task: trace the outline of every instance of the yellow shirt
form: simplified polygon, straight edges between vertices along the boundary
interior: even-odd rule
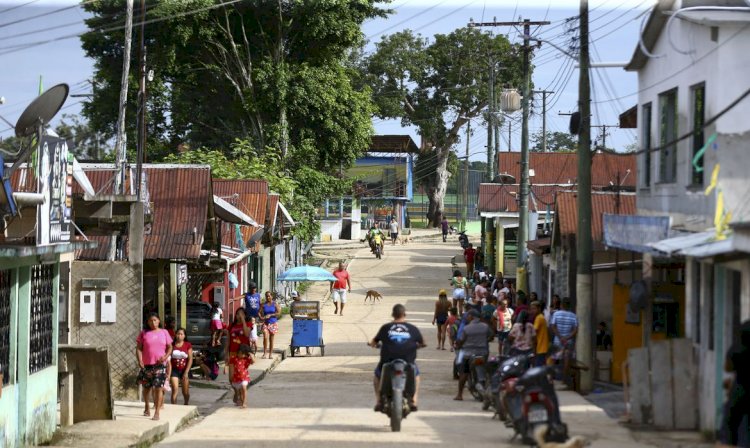
[[[546,320],[542,314],[538,314],[534,321],[534,328],[536,332],[536,338],[537,342],[536,351],[537,354],[543,354],[548,352],[549,346],[549,337],[547,324]]]

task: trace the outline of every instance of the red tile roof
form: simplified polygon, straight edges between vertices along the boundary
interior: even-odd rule
[[[592,215],[591,224],[593,241],[601,242],[603,237],[602,214],[613,214],[632,215],[636,214],[636,198],[635,194],[629,193],[620,193],[620,200],[619,209],[617,208],[616,203],[617,194],[612,192],[594,192],[592,195]],[[578,220],[577,192],[569,192],[559,192],[556,197],[555,218],[559,225],[560,235],[566,235],[577,234]]]
[[[518,212],[519,207],[519,203],[517,202],[519,187],[518,185],[505,185],[489,183],[480,184],[478,200],[478,208],[479,212],[507,212],[514,213]],[[555,193],[569,188],[570,187],[551,185],[532,185],[531,190],[532,196],[529,200],[529,209],[533,211],[546,211],[547,205],[554,206],[554,197]]]
[[[213,190],[214,194],[224,199],[248,215],[261,225],[265,223],[266,219],[269,189],[266,180],[225,180],[213,179]],[[222,245],[238,248],[235,225],[230,223],[222,223]],[[255,232],[259,230],[259,227],[241,225],[240,230],[243,241],[247,242]],[[259,248],[260,242],[256,242],[255,251]]]
[[[532,184],[575,184],[577,180],[577,153],[546,152],[548,153],[531,152],[529,160],[529,168],[534,170],[535,176],[530,178]],[[623,188],[635,190],[636,182],[636,155],[605,152],[597,152],[592,155],[592,188],[597,189],[609,187],[611,182],[616,182],[617,174],[620,173],[620,180]],[[515,177],[516,182],[520,182],[520,152],[501,152],[498,156],[498,172],[503,173],[509,173]],[[631,173],[626,176],[628,169]]]
[[[144,166],[144,172],[147,178],[150,201],[153,205],[153,221],[148,232],[144,238],[144,260],[164,259],[197,259],[200,255],[208,220],[208,214],[213,212],[213,200],[210,167],[195,165],[169,165],[149,164]],[[111,164],[81,164],[96,192],[111,193],[114,169]],[[81,259],[106,259],[107,244],[100,243],[100,248],[80,252]],[[82,192],[77,183],[74,187],[74,194]]]

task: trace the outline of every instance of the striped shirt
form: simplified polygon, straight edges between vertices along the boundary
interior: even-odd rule
[[[550,324],[556,326],[558,333],[563,337],[568,337],[578,326],[578,320],[575,314],[572,312],[564,310],[558,310],[553,315]],[[554,344],[559,344],[560,342],[559,338],[555,336]]]

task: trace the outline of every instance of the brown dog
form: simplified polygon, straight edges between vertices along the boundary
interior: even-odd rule
[[[552,442],[547,442],[544,440],[548,430],[547,425],[536,428],[534,432],[534,438],[540,448],[583,448],[589,445],[588,440],[581,436],[575,436],[571,438],[566,442],[562,443]]]
[[[378,301],[382,300],[382,295],[378,292],[374,290],[368,290],[365,297],[364,302],[365,304],[369,298],[373,303],[377,300]]]

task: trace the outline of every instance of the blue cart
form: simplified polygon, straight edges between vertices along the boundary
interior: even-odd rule
[[[319,347],[321,352],[321,357],[325,355],[324,343],[322,335],[322,331],[323,327],[322,322],[319,318],[319,302],[315,301],[298,301],[291,304],[290,314],[293,319],[293,332],[290,347],[291,356],[295,356],[296,349],[302,347]]]

